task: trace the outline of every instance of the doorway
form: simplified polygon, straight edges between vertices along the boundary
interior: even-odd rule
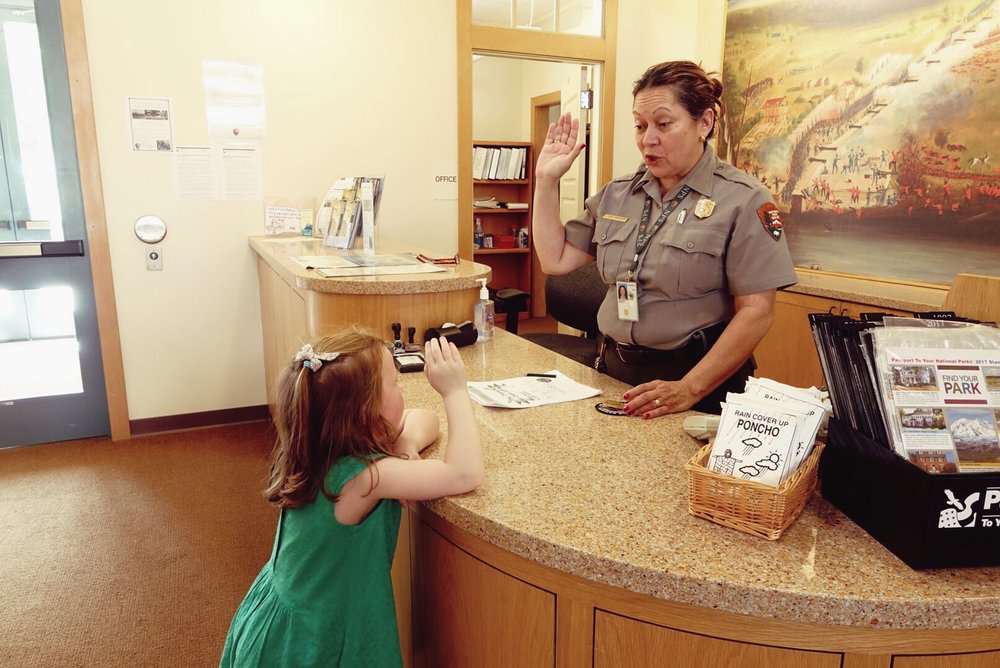
[[[0,448],[105,435],[111,433],[87,239],[59,2],[55,0],[23,0],[0,7],[0,191],[0,335],[0,419],[5,427],[0,432]]]

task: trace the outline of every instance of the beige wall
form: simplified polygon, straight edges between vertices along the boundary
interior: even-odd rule
[[[264,194],[321,198],[334,177],[359,173],[387,176],[379,233],[443,254],[456,252],[456,201],[432,199],[433,164],[456,159],[455,10],[451,2],[308,0],[293,2],[229,0],[153,2],[130,0],[83,0],[109,236],[131,419],[263,404],[265,400],[260,321],[255,267],[246,237],[263,231],[261,202],[201,202],[175,199],[171,155],[129,152],[125,96],[169,97],[172,101],[176,144],[207,144],[201,59],[208,57],[251,61],[263,65],[268,134],[262,146]],[[133,222],[142,214],[159,214],[170,229],[163,243],[163,272],[146,271],[142,245],[133,235]]]
[[[724,33],[725,0],[701,0],[697,2],[642,0],[619,0],[615,135],[613,154],[613,173],[619,175],[635,170],[642,159],[634,143],[631,112],[632,104],[631,88],[635,80],[652,64],[669,60],[692,60],[699,63],[709,71],[719,71],[721,67]]]
[[[157,3],[128,0],[83,0],[108,227],[131,419],[265,404],[259,308],[255,267],[246,237],[263,232],[261,203],[180,201],[175,197],[171,155],[129,152],[126,96],[169,97],[173,103],[175,144],[208,144],[201,74],[203,58],[245,60],[263,65],[268,134],[262,145],[264,195],[321,198],[334,177],[358,173],[378,173],[387,176],[379,233],[439,253],[453,253],[457,246],[456,201],[433,199],[432,180],[435,164],[456,161],[455,6],[452,2],[305,0],[295,1],[179,0]],[[620,0],[614,162],[615,175],[633,169],[639,160],[632,139],[630,86],[645,67],[662,59],[691,58],[717,69],[721,59],[724,0]],[[164,271],[146,271],[142,245],[131,230],[136,217],[150,213],[162,216],[170,228],[163,246]]]

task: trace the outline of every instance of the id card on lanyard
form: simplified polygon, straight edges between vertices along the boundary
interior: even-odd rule
[[[677,194],[663,209],[661,213],[651,226],[649,222],[652,206],[652,198],[647,196],[640,222],[635,242],[635,252],[624,281],[616,281],[616,287],[618,314],[619,320],[632,321],[638,321],[639,317],[638,308],[638,286],[636,277],[639,259],[647,247],[650,240],[670,215],[688,195],[692,189],[689,185],[685,185]]]

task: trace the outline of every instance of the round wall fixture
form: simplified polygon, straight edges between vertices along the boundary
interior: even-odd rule
[[[167,229],[163,220],[157,216],[153,215],[144,215],[137,219],[134,228],[136,236],[142,241],[148,244],[153,244],[158,243],[163,240],[166,235]]]

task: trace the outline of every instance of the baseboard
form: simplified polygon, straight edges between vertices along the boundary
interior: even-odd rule
[[[175,431],[201,428],[245,422],[269,420],[270,416],[267,404],[243,407],[200,412],[133,420],[129,421],[131,436],[136,436]]]

